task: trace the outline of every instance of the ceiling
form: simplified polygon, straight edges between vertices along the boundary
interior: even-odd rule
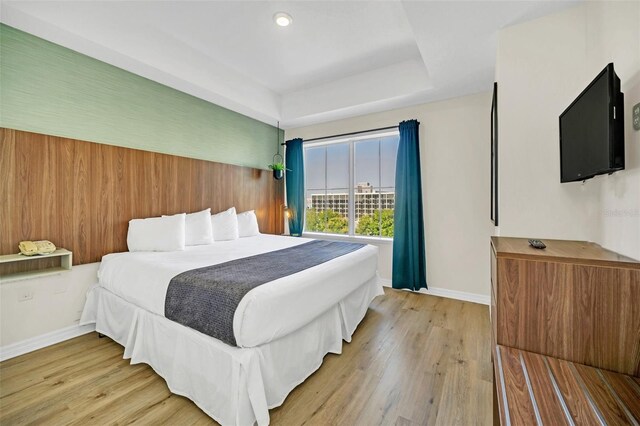
[[[490,90],[493,80],[498,29],[535,18],[576,4],[576,0],[566,1],[237,1],[1,1],[0,20],[4,23],[161,83],[265,122],[290,128]],[[283,28],[275,25],[271,17],[281,10],[293,16],[293,24]]]

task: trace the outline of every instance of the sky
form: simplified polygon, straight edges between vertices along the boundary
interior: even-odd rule
[[[365,140],[355,142],[355,183],[368,182],[375,187],[393,188],[395,184],[395,169],[397,148],[399,135]],[[334,190],[346,189],[350,186],[349,179],[349,147],[347,143],[306,148],[305,153],[306,185],[307,190],[324,189],[326,176],[327,189],[333,192],[341,192]],[[325,174],[325,159],[327,165]]]

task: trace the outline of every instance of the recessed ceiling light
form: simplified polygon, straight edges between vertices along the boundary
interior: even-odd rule
[[[284,12],[278,12],[273,17],[275,22],[278,26],[285,27],[291,24],[292,22],[292,17],[288,14]]]

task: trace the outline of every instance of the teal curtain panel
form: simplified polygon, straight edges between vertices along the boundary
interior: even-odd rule
[[[416,120],[402,121],[399,125],[400,138],[398,147],[395,184],[395,199],[393,256],[392,283],[393,288],[404,288],[416,291],[422,288],[427,288],[426,275],[425,235],[424,230],[419,141],[419,122]]]
[[[297,138],[286,142],[285,158],[286,172],[286,191],[287,205],[290,210],[290,216],[288,220],[290,235],[295,236],[299,236],[303,233],[304,219],[304,202],[305,204],[304,189],[305,185],[304,180],[304,172],[303,139]]]

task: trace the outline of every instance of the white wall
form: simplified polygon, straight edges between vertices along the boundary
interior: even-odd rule
[[[0,346],[4,350],[8,345],[78,324],[79,319],[86,299],[86,293],[90,285],[97,282],[97,271],[99,263],[74,266],[72,270],[57,275],[19,281],[0,283]],[[30,300],[20,301],[20,296],[26,292],[30,293],[34,296]]]
[[[640,2],[587,2],[568,10],[502,30],[499,35],[496,72],[499,87],[500,235],[546,238],[589,240],[629,256],[640,259],[640,133],[632,130],[631,105],[640,102]],[[626,170],[607,176],[600,176],[583,183],[560,184],[559,172],[559,139],[558,116],[609,62],[614,62],[616,71],[621,79],[625,100]]]
[[[430,288],[479,296],[478,300],[489,296],[489,238],[493,231],[493,226],[489,220],[490,204],[490,123],[491,93],[483,93],[440,102],[426,104],[311,126],[286,130],[285,139],[300,137],[304,139],[395,125],[404,120],[416,118],[420,123],[420,141],[427,256],[427,280]],[[380,246],[379,274],[384,278],[391,279],[391,246]]]

